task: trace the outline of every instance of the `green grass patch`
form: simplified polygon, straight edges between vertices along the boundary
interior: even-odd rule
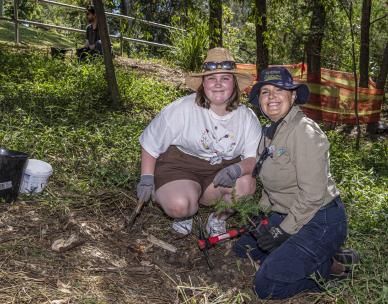
[[[39,53],[29,52],[10,52],[0,49],[0,64],[3,68],[0,72],[0,107],[2,115],[2,123],[0,127],[0,139],[1,145],[11,149],[26,151],[33,157],[50,162],[54,166],[53,186],[80,193],[87,193],[101,189],[116,187],[129,188],[130,182],[137,179],[140,150],[138,137],[151,118],[164,106],[183,94],[171,85],[159,81],[151,76],[140,76],[126,69],[117,69],[117,76],[124,105],[120,111],[110,110],[107,94],[102,61],[97,61],[92,64],[81,65],[74,61],[53,60]]]
[[[31,26],[26,26],[21,24],[19,27],[20,42],[31,45],[46,46],[51,46],[60,47],[64,48],[75,47],[75,43],[71,38],[64,35],[52,29],[46,30],[38,28]],[[1,20],[0,23],[0,42],[15,42],[14,33],[14,24],[13,22]],[[79,40],[79,45],[82,45],[83,39]]]

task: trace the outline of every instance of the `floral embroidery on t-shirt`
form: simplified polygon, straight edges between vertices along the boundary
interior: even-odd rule
[[[209,152],[215,155],[211,157],[210,162],[212,164],[218,164],[222,162],[222,156],[228,153],[232,152],[236,145],[236,139],[234,133],[222,127],[215,126],[213,131],[206,129],[202,131],[200,141],[203,148]]]

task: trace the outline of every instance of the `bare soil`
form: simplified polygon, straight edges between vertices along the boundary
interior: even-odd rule
[[[171,222],[156,205],[146,205],[131,231],[123,230],[124,218],[135,208],[136,200],[125,192],[116,193],[102,193],[87,197],[68,196],[64,195],[64,201],[72,201],[61,206],[54,207],[38,201],[19,201],[10,205],[1,205],[0,214],[0,303],[50,303],[54,304],[69,303],[231,303],[240,292],[242,300],[234,303],[258,303],[251,289],[255,266],[251,261],[235,259],[232,249],[232,241],[210,250],[210,257],[215,266],[213,270],[209,269],[202,253],[197,246],[197,230],[185,237],[173,233],[170,228]],[[51,250],[52,243],[59,238],[65,238],[74,233],[83,241],[81,245],[61,253]],[[175,254],[154,245],[147,239],[150,234],[178,248]],[[304,295],[280,303],[311,303],[312,299],[310,295]],[[205,219],[209,210],[204,209],[200,212]],[[327,298],[319,303],[332,302]]]
[[[117,57],[115,60],[120,66],[129,68],[141,74],[153,75],[162,81],[169,82],[173,84],[179,88],[186,88],[184,79],[186,74],[179,68],[168,67],[164,64],[137,59],[120,57]]]

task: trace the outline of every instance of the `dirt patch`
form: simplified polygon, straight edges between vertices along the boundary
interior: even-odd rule
[[[152,74],[160,80],[165,82],[169,82],[180,88],[186,89],[184,80],[185,74],[181,69],[169,67],[161,64],[148,61],[144,61],[139,59],[126,58],[122,57],[117,57],[115,60],[120,66],[129,68],[137,71],[141,74],[143,73]]]
[[[215,266],[213,270],[209,270],[202,253],[196,246],[196,232],[183,238],[170,230],[171,221],[166,218],[158,207],[151,205],[145,207],[131,232],[122,230],[125,215],[135,207],[136,201],[125,193],[104,193],[93,196],[73,198],[74,202],[65,207],[55,208],[33,201],[21,201],[14,204],[1,206],[0,223],[0,303],[178,303],[230,303],[239,298],[241,303],[258,303],[250,287],[256,270],[250,261],[235,259],[232,250],[232,243],[226,243],[210,251],[210,257]],[[83,240],[76,248],[60,253],[53,251],[51,247],[55,240],[68,237],[73,234]],[[147,238],[150,234],[178,248],[175,254],[153,245]],[[310,296],[306,295],[283,303],[311,303]]]

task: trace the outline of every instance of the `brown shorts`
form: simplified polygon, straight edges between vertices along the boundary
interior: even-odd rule
[[[175,146],[170,146],[167,151],[160,155],[156,162],[155,173],[155,186],[156,190],[165,184],[172,181],[179,180],[192,180],[199,183],[203,193],[212,182],[216,174],[222,169],[229,165],[240,162],[241,158],[237,157],[231,160],[223,160],[221,164],[212,165],[207,161],[184,153]]]

